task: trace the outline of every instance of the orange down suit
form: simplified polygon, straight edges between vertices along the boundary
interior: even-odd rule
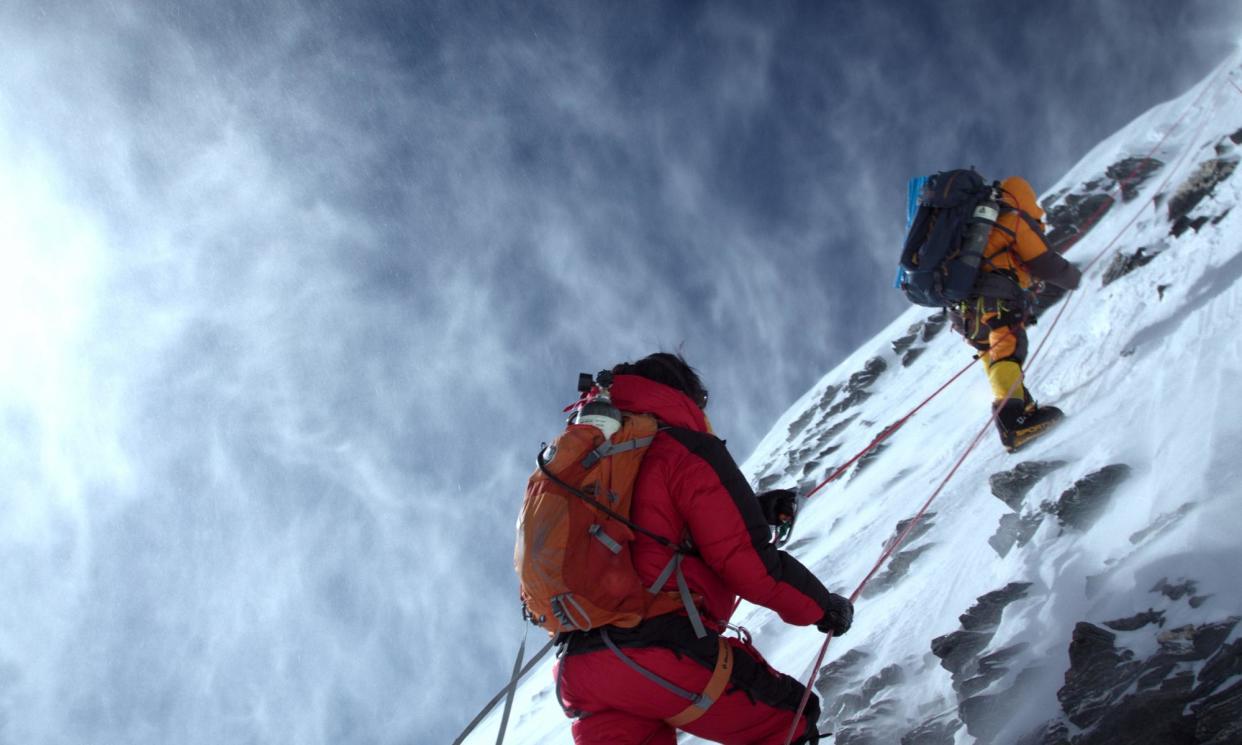
[[[1002,182],[1002,209],[984,249],[983,272],[1009,277],[1024,292],[1038,279],[1069,290],[1077,287],[1081,277],[1079,269],[1048,248],[1044,234],[1043,211],[1030,184],[1024,178],[1013,176]],[[1030,400],[1022,382],[1022,366],[1027,353],[1026,323],[1029,317],[1029,304],[1021,292],[991,294],[987,288],[1002,286],[994,282],[984,282],[981,294],[949,310],[954,327],[978,350],[995,398],[999,402],[1006,398]]]

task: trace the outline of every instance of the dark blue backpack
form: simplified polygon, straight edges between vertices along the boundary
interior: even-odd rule
[[[995,185],[989,184],[973,168],[940,172],[927,178],[921,189],[901,255],[898,284],[911,302],[928,307],[947,307],[974,296],[987,239],[1000,209]]]

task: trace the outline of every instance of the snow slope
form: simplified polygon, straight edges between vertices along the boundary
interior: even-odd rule
[[[1242,179],[1232,172],[1242,152],[1242,73],[1235,57],[1183,97],[1154,108],[1093,150],[1049,192],[1050,219],[1084,225],[1071,208],[1107,192],[1117,201],[1065,255],[1087,269],[1082,288],[1048,310],[1030,331],[1032,350],[1044,344],[1030,366],[1028,384],[1038,400],[1063,407],[1069,417],[1055,432],[1014,456],[1002,451],[990,427],[895,555],[875,576],[858,602],[854,630],[831,643],[817,686],[825,700],[822,728],[836,731],[835,743],[960,743],[1232,742],[1242,706],[1242,590],[1238,576],[1242,561],[1242,342],[1242,209]],[[742,468],[757,487],[800,485],[807,492],[969,362],[970,349],[925,309],[912,308],[822,379],[784,414]],[[848,595],[874,564],[902,521],[916,514],[988,421],[990,393],[981,371],[972,368],[845,475],[806,501],[790,549],[836,591]],[[771,664],[805,681],[823,637],[813,629],[787,627],[766,609],[743,604],[733,621],[749,629]],[[506,743],[569,742],[569,726],[553,698],[549,659],[520,684]],[[1119,198],[1117,165],[1150,156],[1161,163]],[[496,710],[468,742],[494,742],[499,718]]]

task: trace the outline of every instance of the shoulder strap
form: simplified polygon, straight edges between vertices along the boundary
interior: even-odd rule
[[[610,517],[621,522],[633,530],[649,537],[666,547],[678,553],[684,553],[685,549],[675,544],[664,537],[640,526],[613,510],[589,494],[577,488],[558,477],[548,467],[541,451],[537,456],[538,468],[547,478]]]

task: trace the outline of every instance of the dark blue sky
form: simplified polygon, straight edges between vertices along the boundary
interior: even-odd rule
[[[909,176],[972,163],[994,178],[1023,173],[1043,191],[1105,135],[1199,80],[1234,50],[1242,25],[1237,2],[937,2],[678,3],[316,2],[271,3],[53,2],[0,8],[0,171],[13,291],[6,293],[13,367],[3,370],[7,473],[0,522],[26,526],[0,536],[0,554],[21,556],[28,570],[0,569],[0,589],[56,620],[0,620],[0,633],[54,652],[0,660],[19,673],[21,700],[68,702],[73,717],[42,717],[38,707],[0,713],[28,741],[111,739],[139,742],[445,742],[502,681],[520,632],[510,560],[513,521],[534,450],[554,433],[578,374],[663,348],[682,349],[712,388],[711,417],[740,461],[799,394],[906,306],[891,286]],[[155,703],[136,682],[155,669],[162,693]]]

